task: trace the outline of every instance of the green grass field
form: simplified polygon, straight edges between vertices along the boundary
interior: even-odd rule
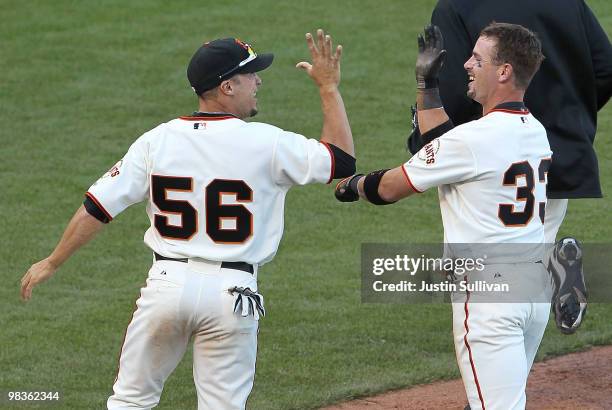
[[[393,166],[405,161],[404,141],[409,129],[409,106],[414,100],[415,37],[429,19],[434,0],[329,2],[316,0],[304,3],[265,1],[215,3],[178,1],[4,1],[0,2],[1,144],[0,176],[4,191],[0,197],[1,246],[0,331],[0,391],[61,390],[61,409],[103,409],[113,383],[123,334],[152,258],[141,238],[148,224],[143,205],[128,209],[88,246],[67,263],[50,282],[36,289],[30,304],[19,302],[19,280],[30,265],[49,254],[88,187],[121,157],[135,138],[158,124],[198,108],[185,77],[186,63],[203,40],[234,35],[252,42],[258,52],[272,51],[277,55],[273,66],[262,74],[264,84],[259,93],[259,120],[318,139],[321,123],[318,94],[308,77],[293,66],[308,56],[303,34],[322,26],[344,45],[342,91],[352,125],[361,171]],[[362,203],[345,207],[334,200],[330,186],[311,186],[292,190],[287,199],[285,237],[275,260],[260,271],[260,288],[267,300],[268,316],[261,322],[256,380],[248,406],[253,409],[309,409],[355,397],[439,379],[458,378],[451,337],[450,306],[439,304],[405,305],[362,304],[360,300],[360,244],[366,242],[440,242],[442,229],[435,190],[391,207],[377,208]],[[573,201],[560,234],[574,234],[587,242],[609,242],[611,237],[612,191],[612,109],[610,105],[600,113],[597,147],[606,199]],[[612,342],[612,304],[590,305],[588,319],[578,334],[567,338],[549,326],[538,356],[542,358]],[[190,352],[167,382],[159,409],[195,409]],[[612,34],[612,2],[593,0],[589,1],[607,32]],[[0,400],[0,407],[20,408]]]

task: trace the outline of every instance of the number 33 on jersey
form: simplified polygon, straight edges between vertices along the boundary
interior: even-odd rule
[[[146,133],[133,143],[124,158],[90,188],[87,195],[109,221],[131,204],[147,200],[147,212],[152,224],[145,234],[145,242],[153,251],[168,257],[199,257],[210,260],[225,261],[242,261],[254,264],[261,264],[273,259],[283,232],[284,197],[291,186],[317,182],[329,182],[333,171],[333,156],[329,147],[321,142],[265,124],[243,121],[232,116],[210,114],[205,117],[182,117],[161,125]]]
[[[425,146],[403,166],[408,182],[418,193],[434,186],[439,186],[440,207],[444,223],[446,243],[507,243],[524,242],[537,244],[544,242],[543,222],[545,217],[547,173],[552,161],[552,155],[544,127],[522,106],[520,109],[495,109],[479,120],[458,126]]]

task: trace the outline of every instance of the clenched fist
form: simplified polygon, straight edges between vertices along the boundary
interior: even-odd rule
[[[335,192],[335,196],[338,201],[343,202],[354,202],[359,200],[359,196],[358,191],[357,184],[362,176],[363,178],[363,174],[357,174],[343,179],[336,185]]]

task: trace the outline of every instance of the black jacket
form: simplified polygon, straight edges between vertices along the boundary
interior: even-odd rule
[[[548,198],[559,198],[602,197],[597,160],[593,147],[597,121],[597,111],[607,103],[612,93],[612,47],[606,34],[589,8],[582,0],[440,0],[432,13],[432,23],[440,27],[448,54],[440,75],[440,91],[443,104],[451,120],[457,125],[479,118],[482,114],[481,106],[467,97],[467,74],[462,65],[468,60],[481,30],[492,21],[520,24],[536,32],[540,39],[546,59],[532,81],[526,93],[525,102],[530,111],[546,128],[550,145],[553,152],[553,162],[548,175]]]

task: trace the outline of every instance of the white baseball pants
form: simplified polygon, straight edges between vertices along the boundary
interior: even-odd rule
[[[508,303],[492,303],[490,294],[483,299],[477,292],[461,295],[463,303],[453,303],[453,330],[456,355],[471,410],[507,410],[524,409],[526,401],[525,389],[528,376],[548,321],[552,288],[550,276],[542,263],[537,264],[508,264],[487,266],[486,273],[479,278],[491,283],[513,282],[519,274],[523,285],[532,290],[529,295],[521,294],[513,303],[513,296],[507,296]]]
[[[132,320],[127,329],[121,353],[118,375],[113,388],[114,393],[107,401],[108,409],[151,409],[158,404],[165,381],[181,360],[189,342],[193,337],[193,375],[197,392],[199,410],[243,409],[253,385],[257,345],[258,321],[252,316],[243,317],[233,312],[234,298],[227,290],[233,286],[248,287],[253,291],[257,290],[256,274],[230,269],[222,269],[220,262],[190,260],[186,263],[162,260],[154,263],[149,272],[146,287],[142,288]]]

